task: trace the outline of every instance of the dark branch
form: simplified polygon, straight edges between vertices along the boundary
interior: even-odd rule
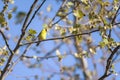
[[[22,31],[24,32],[26,29],[26,25],[30,17],[30,16],[32,13],[34,9],[34,8],[36,5],[38,1],[39,0],[35,0],[31,7],[29,11],[23,24]]]
[[[47,0],[44,0],[38,7],[34,13],[32,17],[26,26],[25,31],[30,24],[34,18],[36,14],[40,9],[45,2]]]
[[[98,80],[102,80],[112,74],[111,73],[110,71],[109,71],[111,67],[112,63],[112,60],[114,56],[120,47],[120,45],[118,46],[113,50],[111,54],[107,60],[106,68],[103,76],[98,79]],[[109,73],[108,74],[108,72],[109,72]]]
[[[67,0],[64,0],[60,7],[59,8],[59,9],[56,13],[55,15],[49,23],[48,25],[49,25],[54,21],[58,13],[63,6],[64,4]],[[52,25],[53,27],[53,24]],[[52,26],[50,26],[50,27],[51,27]]]
[[[65,16],[60,18],[59,20],[52,24],[52,26],[53,26],[59,22],[63,19],[68,15],[74,12],[72,11],[68,13],[65,15]]]
[[[112,26],[115,25],[114,23],[117,16],[118,12],[120,8],[120,5],[116,12],[114,17],[113,18],[111,22]],[[110,28],[108,38],[112,37],[111,36],[111,32],[112,30]]]
[[[3,32],[0,30],[0,34],[1,33],[6,45],[9,50],[12,55],[13,53],[13,52],[10,48],[6,38]]]
[[[113,18],[111,22],[112,26],[114,23],[116,18],[120,8],[120,5],[116,12],[114,17]]]
[[[63,19],[67,17],[69,14],[73,13],[73,11],[68,12],[65,16],[62,17],[51,25],[50,27],[53,26],[59,22]],[[58,9],[58,11],[49,24],[53,21],[54,21],[55,17],[56,17],[58,12],[60,11]],[[60,8],[64,6],[62,6],[64,4],[66,0],[63,2],[63,3]],[[78,6],[77,4],[76,8]],[[80,4],[80,3],[79,2],[79,4]]]
[[[116,25],[120,24],[120,22],[116,23],[113,24]]]
[[[8,49],[9,49],[10,53],[11,53],[9,58],[1,74],[0,79],[3,80],[4,80],[5,76],[4,75],[8,69],[9,65],[10,65],[10,61],[11,61],[14,53],[13,52],[10,48],[7,42],[7,40],[3,32],[0,30],[0,34],[1,33],[4,40]]]
[[[17,59],[9,69],[7,74],[9,74],[12,70],[14,67],[18,62],[21,58],[29,49],[31,45],[30,43],[29,46],[28,44],[22,55],[18,58]]]
[[[21,31],[22,31],[22,32],[16,46],[14,50],[13,49],[14,53],[18,50],[18,48],[21,46],[19,45],[25,34],[25,31],[29,25],[29,23],[27,27],[26,26],[27,23],[29,19],[31,14],[34,9],[35,6],[38,1],[39,0],[35,0],[30,9],[27,15],[25,20]],[[6,71],[7,72],[10,65],[10,61],[11,62],[14,55],[12,54],[11,54],[7,62],[5,67],[2,72],[0,78],[2,80],[4,80],[5,76]],[[32,18],[33,19],[34,18],[34,14]],[[32,21],[31,19],[30,21]],[[36,12],[35,13],[36,15]]]
[[[7,42],[7,40],[3,32],[0,30],[0,34],[1,33],[4,40],[8,49],[9,49],[10,53],[11,53],[9,58],[1,74],[0,79],[3,80],[4,80],[5,76],[4,75],[6,72],[10,64],[10,62],[12,59],[13,54],[14,54],[12,50],[10,48]]]
[[[19,45],[21,46],[30,44],[35,43],[46,41],[57,40],[59,40],[67,38],[73,37],[81,35],[84,35],[91,34],[91,33],[99,31],[100,30],[94,30],[92,31],[83,33],[75,34],[67,36],[56,38],[52,38],[39,41],[37,41],[26,43]]]
[[[29,59],[35,59],[39,60],[43,59],[41,60],[46,59],[55,58],[59,56],[54,55],[56,56],[48,56],[44,57],[36,56],[22,56]],[[61,56],[72,55],[70,54],[63,54],[65,55],[61,55]]]
[[[22,31],[21,29],[22,32],[16,46],[14,50],[15,53],[20,46],[19,45],[25,34],[26,25],[30,17],[30,15],[31,15],[34,8],[37,3],[38,0],[35,0],[30,9],[27,15],[22,27]]]

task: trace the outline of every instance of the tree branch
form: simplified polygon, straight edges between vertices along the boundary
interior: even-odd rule
[[[120,22],[116,23],[113,24],[116,25],[120,24]]]
[[[46,53],[44,57],[48,57],[50,55],[56,50],[60,48],[63,44],[64,43],[60,43],[60,44],[50,51]],[[45,58],[41,59],[42,62],[43,59]]]
[[[52,19],[48,24],[49,25],[53,22],[58,13],[62,7],[63,7],[67,0],[64,0],[59,9],[56,13],[55,15]],[[53,27],[53,24],[52,25]],[[50,27],[51,27],[51,26],[50,25]]]
[[[70,11],[70,12],[66,14],[66,15],[62,17],[54,23],[51,25],[53,26],[59,22],[63,19],[68,15],[74,12],[72,11]],[[78,6],[77,4],[76,8]],[[80,4],[80,3],[79,2],[79,4]]]
[[[5,36],[3,32],[0,30],[0,32],[4,40],[7,47],[12,55],[13,55],[13,52],[9,46],[9,45]]]
[[[62,17],[51,25],[50,27],[53,26],[59,22],[67,16],[72,13],[74,12],[72,11],[68,12],[65,16]],[[58,11],[51,21],[48,25],[50,25],[51,22],[54,21],[55,17],[56,17],[58,12],[60,11],[58,9]],[[63,7],[63,6],[66,1],[67,0],[65,0],[61,6],[60,8]],[[77,4],[76,8],[78,6]],[[79,2],[79,4],[80,4],[80,3]]]
[[[8,49],[9,49],[10,53],[11,53],[9,58],[3,70],[2,71],[0,78],[2,80],[4,80],[5,76],[4,75],[6,71],[7,71],[10,64],[10,62],[12,59],[13,54],[14,54],[12,50],[10,48],[6,38],[3,32],[0,30],[0,34],[1,33],[4,40]]]
[[[27,15],[25,20],[21,31],[22,31],[22,32],[16,46],[14,50],[13,49],[14,53],[17,51],[20,46],[21,45],[19,45],[25,34],[25,31],[33,19],[38,10],[36,10],[33,16],[27,26],[26,25],[28,21],[33,10],[35,6],[38,1],[39,0],[35,0],[30,9]],[[5,73],[8,69],[10,65],[10,61],[11,62],[14,55],[12,54],[11,54],[5,67],[3,70],[3,72],[1,74],[0,79],[4,80],[5,76],[4,78],[5,74]],[[38,8],[39,10],[42,5]],[[43,2],[47,0],[45,0],[42,2],[45,3]]]
[[[95,30],[88,32],[76,34],[71,35],[67,36],[60,37],[56,38],[52,38],[39,41],[30,42],[21,44],[20,46],[28,45],[29,44],[41,42],[45,41],[58,40],[68,38],[77,36],[82,35],[84,35],[91,34],[91,33],[99,31],[98,29],[96,30]]]
[[[26,56],[25,55],[26,53],[29,49],[31,45],[30,43],[29,45],[27,45],[26,49],[24,51],[17,59],[13,64],[11,67],[10,69],[9,67],[9,70],[7,74],[11,71],[12,71],[12,70],[14,67],[19,61],[22,57],[26,57]],[[40,60],[41,60],[41,61],[47,57],[48,58],[51,53],[60,47],[63,43],[60,44],[49,52],[47,53],[46,54],[42,59],[42,57],[38,59]],[[33,58],[28,56],[27,57],[28,58]],[[55,56],[50,56],[53,57]]]
[[[74,12],[72,11],[68,13],[65,15],[65,16],[60,18],[59,20],[52,24],[52,26],[53,26],[59,22],[63,19],[68,15]]]
[[[29,49],[31,45],[30,43],[28,46],[27,44],[27,46],[23,53],[13,64],[8,70],[8,73],[4,76],[6,76],[11,72],[14,67],[18,62],[21,58]]]
[[[111,52],[111,54],[107,60],[106,68],[103,76],[102,76],[97,80],[102,80],[107,77],[111,75],[113,73],[109,71],[111,67],[112,61],[113,58],[115,54],[118,50],[120,47],[120,45],[116,47],[113,51],[109,48],[109,49]],[[115,25],[120,24],[118,23],[114,23],[118,13],[120,9],[120,5],[116,12],[114,17],[113,18],[111,22],[112,26]],[[111,30],[112,32],[111,28],[109,31],[108,38],[112,37],[111,36]]]
[[[106,67],[103,77],[102,75],[98,80],[102,80],[112,74],[110,73],[112,72],[108,73],[110,68],[111,68],[112,60],[115,54],[118,50],[120,47],[120,45],[115,48],[114,49],[109,57],[108,56]]]
[[[119,13],[120,5],[116,12],[114,17],[113,18],[111,22],[112,26],[115,25],[114,23],[117,16],[118,11]],[[111,32],[112,30],[110,28],[108,38],[112,37],[111,36]]]
[[[54,58],[59,57],[55,55],[53,56],[48,56],[42,57],[38,56],[34,57],[36,56],[29,56],[23,55],[25,56],[21,56],[29,59],[35,59],[39,60],[43,59],[41,60],[45,59]],[[70,54],[63,54],[65,55],[61,55],[61,56],[72,55]]]
[[[42,7],[46,0],[44,0],[38,7],[35,11],[32,17],[26,26],[25,31],[30,24],[34,18],[36,14],[40,9]]]
[[[21,29],[22,32],[16,46],[14,50],[15,53],[20,46],[19,45],[25,34],[26,26],[27,23],[29,18],[30,18],[30,14],[31,15],[34,8],[37,3],[38,0],[35,0],[30,9],[27,15],[22,27],[22,31]]]

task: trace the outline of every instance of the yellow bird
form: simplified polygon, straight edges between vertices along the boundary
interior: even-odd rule
[[[44,40],[46,39],[47,33],[47,29],[45,28],[39,33],[38,38],[39,41]],[[41,43],[39,42],[35,45],[37,46]]]

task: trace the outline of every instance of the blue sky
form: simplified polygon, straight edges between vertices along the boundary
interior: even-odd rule
[[[6,79],[7,80],[25,80],[25,79],[21,77],[27,76],[31,76],[32,77],[30,79],[30,80],[34,80],[34,76],[33,78],[32,76],[36,75],[39,75],[41,77],[47,77],[52,71],[55,72],[60,72],[60,65],[69,66],[74,66],[74,65],[76,62],[75,58],[72,56],[70,55],[68,56],[60,62],[56,62],[57,60],[57,58],[50,59],[46,59],[39,63],[42,63],[44,67],[42,69],[38,68],[34,69],[35,68],[30,68],[30,69],[26,67],[26,66],[23,62],[19,62],[14,68],[12,73],[10,73]],[[8,22],[10,27],[10,31],[5,32],[11,36],[11,40],[9,42],[11,48],[14,49],[15,45],[16,45],[13,40],[13,38],[21,33],[21,30],[22,24],[16,25],[14,24],[15,18],[15,14],[17,13],[13,13],[13,18]],[[55,1],[51,0],[47,0],[40,10],[41,12],[42,10],[44,14],[42,15],[48,15],[50,19],[51,18],[55,15],[55,13],[58,9],[61,3],[56,3]],[[15,4],[10,4],[9,9],[11,9],[15,6],[19,7],[18,8],[17,11],[23,11],[28,12],[30,7],[34,0],[15,0]],[[41,26],[45,23],[42,21],[40,21],[38,17],[35,17],[35,18],[32,22],[29,27],[30,28],[37,30],[38,34],[42,29],[43,27]],[[45,52],[49,52],[51,50],[56,46],[60,44],[58,42],[56,45],[56,43],[52,41],[47,41],[49,42],[43,42],[39,45],[44,46],[43,50],[46,49]],[[74,47],[68,46],[71,48],[66,47],[66,46],[64,43],[60,49],[61,54],[62,53],[69,52],[69,49],[73,49],[73,53],[77,51],[76,50],[72,48]],[[99,33],[93,33],[92,36],[93,39],[94,37],[94,44],[97,44],[100,40],[101,42],[101,38],[99,34]],[[94,55],[94,59],[99,62],[99,58],[100,58],[105,55],[99,50],[97,50],[97,54]],[[97,64],[97,70],[99,73],[99,78],[102,74],[103,76],[104,69],[101,64]],[[43,53],[39,54],[35,54],[35,51],[32,49],[27,52],[27,55],[37,55],[42,56],[45,54]],[[94,70],[92,63],[91,65],[92,61],[91,58],[87,58],[89,68],[91,71]],[[53,8],[52,12],[48,12],[47,13],[46,8],[49,4],[51,4]],[[60,80],[60,76],[56,74],[52,79],[53,80]],[[120,63],[117,63],[115,69],[115,70],[120,71],[120,68],[119,70]],[[76,72],[77,75],[77,73],[83,76],[82,73],[82,71],[78,69]],[[118,41],[119,43],[119,39],[114,35],[116,34],[112,34],[112,38],[113,36],[117,42]],[[0,39],[0,46],[4,45],[4,42],[3,44],[2,39]],[[37,60],[33,59],[31,59],[29,60],[33,63]],[[25,47],[21,47],[23,48],[20,48],[21,54]],[[116,78],[116,80],[119,80],[120,78],[118,75]],[[0,5],[0,10],[1,10],[3,5]],[[109,80],[111,77],[109,77],[105,80]],[[53,56],[54,55],[57,53],[53,52]],[[36,48],[39,50],[40,47]],[[0,0],[0,4],[2,4],[1,2]],[[52,36],[48,36],[48,38],[50,37]],[[108,53],[107,55],[109,55]],[[113,74],[112,76],[114,76]],[[51,32],[52,34],[52,31]]]

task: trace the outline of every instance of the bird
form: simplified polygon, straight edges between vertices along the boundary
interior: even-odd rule
[[[38,38],[39,41],[44,40],[46,39],[47,33],[47,28],[45,28],[39,33]],[[39,46],[40,42],[39,42],[35,45],[38,46]]]

